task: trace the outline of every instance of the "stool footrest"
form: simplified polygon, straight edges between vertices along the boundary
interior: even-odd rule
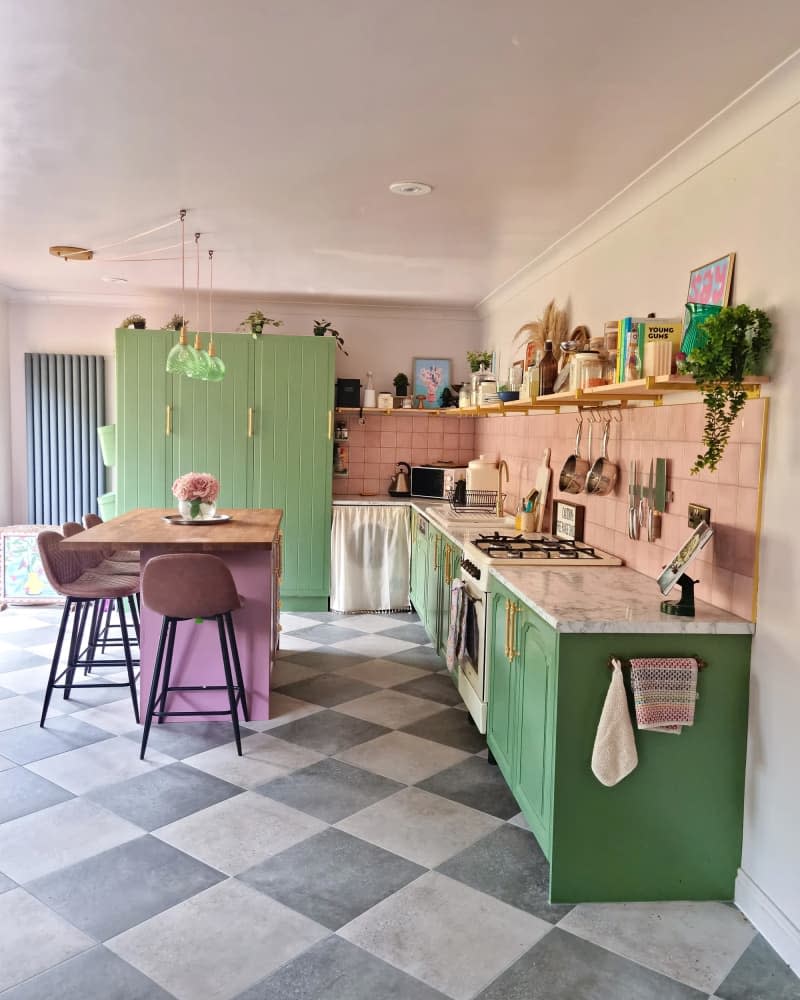
[[[180,711],[167,711],[163,712],[157,711],[152,712],[153,717],[164,718],[172,716],[194,717],[201,716],[217,716],[222,715],[230,717],[231,713],[229,709],[224,710]]]

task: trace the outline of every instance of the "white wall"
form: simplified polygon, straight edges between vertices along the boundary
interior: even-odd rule
[[[259,297],[215,297],[215,328],[219,331],[235,330],[240,320],[256,307],[272,317],[285,320],[273,333],[311,335],[314,319],[328,318],[342,334],[349,357],[337,350],[336,376],[366,378],[366,371],[373,370],[376,390],[392,391],[392,378],[400,369],[410,375],[414,356],[452,358],[454,381],[462,381],[467,375],[466,351],[477,346],[481,335],[478,316],[470,309],[353,304],[330,302],[269,302]],[[68,297],[16,296],[9,306],[10,348],[7,366],[0,355],[0,372],[10,373],[10,415],[13,467],[21,473],[13,478],[12,515],[19,522],[26,521],[24,357],[26,352],[103,354],[107,356],[108,406],[107,420],[113,421],[114,330],[124,317],[135,310],[146,317],[149,327],[158,328],[179,308],[179,294],[173,300],[102,296],[99,302],[71,301]],[[202,329],[206,329],[207,300],[201,296]],[[187,318],[195,296],[187,296]],[[0,382],[0,409],[5,395]],[[0,318],[0,353],[2,349],[2,322]]]
[[[800,62],[799,58],[782,69],[624,195],[483,303],[485,345],[499,349],[504,366],[514,354],[509,343],[517,327],[539,315],[550,297],[570,304],[573,323],[585,323],[599,333],[606,319],[653,310],[662,315],[681,315],[690,268],[733,250],[737,253],[733,300],[768,309],[773,319],[776,342],[763,523],[759,617],[753,648],[750,723],[743,858],[736,900],[793,967],[800,972],[800,813],[798,774],[800,763],[800,644],[796,627],[800,598],[800,535],[796,513],[800,451],[797,387],[800,383],[800,252],[800,199],[798,192],[800,152]]]
[[[8,321],[9,315],[7,290],[0,286],[0,526],[9,523],[12,518],[11,479],[11,430],[9,388],[9,330]]]

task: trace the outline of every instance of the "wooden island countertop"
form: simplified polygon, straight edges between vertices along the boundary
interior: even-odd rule
[[[163,519],[165,515],[176,514],[175,509],[144,508],[131,511],[64,540],[60,544],[66,548],[82,551],[88,549],[136,549],[146,546],[164,546],[170,549],[191,552],[215,552],[248,549],[270,549],[277,543],[283,511],[279,509],[224,509],[217,512],[230,515],[232,521],[210,525],[173,525]]]

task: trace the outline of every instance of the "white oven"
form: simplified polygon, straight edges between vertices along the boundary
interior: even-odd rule
[[[488,592],[481,588],[480,581],[473,576],[462,560],[460,575],[464,585],[463,598],[467,603],[465,622],[464,652],[458,666],[458,691],[480,733],[486,733],[488,695],[485,665],[487,661],[486,648],[488,609]]]

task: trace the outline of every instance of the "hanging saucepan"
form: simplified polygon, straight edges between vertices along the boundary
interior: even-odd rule
[[[582,418],[579,418],[575,446],[575,453],[569,456],[564,463],[559,476],[559,491],[575,494],[582,492],[589,468],[589,461],[580,456],[580,447],[582,427]]]
[[[607,458],[607,448],[610,432],[611,418],[606,418],[603,435],[601,455],[594,461],[586,479],[586,492],[594,495],[605,496],[613,491],[618,477],[618,466]]]

